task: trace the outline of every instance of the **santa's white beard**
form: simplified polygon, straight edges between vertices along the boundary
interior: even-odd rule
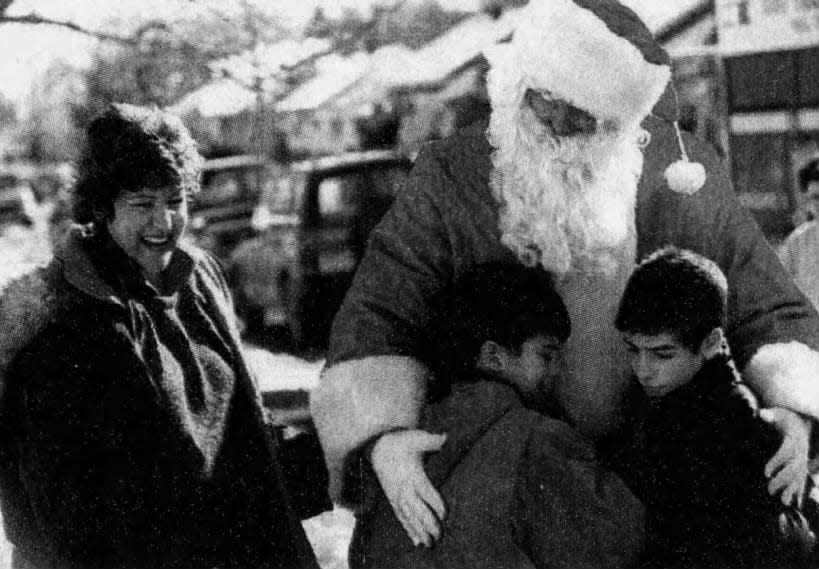
[[[503,244],[512,250],[523,263],[529,266],[539,264],[552,273],[563,275],[571,271],[612,273],[618,256],[613,253],[624,241],[633,225],[636,194],[643,158],[638,142],[640,132],[596,133],[590,136],[557,137],[548,132],[529,110],[516,105],[506,107],[495,105],[488,130],[489,141],[494,148],[491,187],[501,207],[499,221]]]

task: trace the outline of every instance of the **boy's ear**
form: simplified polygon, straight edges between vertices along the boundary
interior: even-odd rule
[[[484,368],[494,371],[497,371],[503,367],[502,349],[496,342],[489,340],[483,343],[480,352],[479,361]]]
[[[701,355],[706,359],[710,359],[718,355],[724,351],[724,346],[726,342],[723,331],[721,327],[716,327],[709,333],[703,341],[700,350]]]

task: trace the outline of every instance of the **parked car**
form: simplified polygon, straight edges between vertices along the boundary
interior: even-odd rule
[[[231,256],[230,269],[239,314],[250,327],[284,326],[288,330],[294,345],[298,347],[324,342],[332,318],[340,304],[363,254],[369,234],[388,208],[411,166],[410,160],[390,151],[368,151],[310,160],[293,164],[272,183],[265,184],[261,198],[250,221],[257,235],[240,243]]]
[[[261,197],[266,184],[273,183],[274,179],[280,175],[280,167],[261,156],[251,155],[237,155],[206,160],[202,169],[201,192],[192,200],[190,208],[190,232],[193,239],[201,246],[211,251],[227,263],[234,248],[245,239],[254,236],[251,220]]]

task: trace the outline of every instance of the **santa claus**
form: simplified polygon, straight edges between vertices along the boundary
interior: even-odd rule
[[[396,202],[372,235],[368,251],[333,326],[327,364],[310,403],[331,474],[331,494],[342,503],[353,504],[361,497],[352,482],[364,448],[397,515],[414,541],[429,543],[446,509],[423,473],[422,455],[441,446],[444,437],[413,430],[430,389],[447,378],[431,378],[423,361],[431,299],[479,262],[500,261],[540,264],[554,274],[571,313],[573,334],[565,354],[567,370],[556,397],[572,424],[600,441],[618,425],[628,370],[624,349],[611,324],[624,282],[636,261],[655,249],[671,244],[698,252],[716,261],[728,276],[730,288],[728,337],[746,378],[768,406],[775,407],[786,441],[768,471],[795,464],[807,453],[808,424],[794,417],[819,418],[819,323],[817,315],[784,272],[754,222],[738,204],[723,166],[711,146],[679,131],[668,57],[634,13],[613,0],[530,0],[510,41],[489,49],[488,90],[493,112],[488,123],[477,124],[423,149]],[[784,467],[772,485],[793,492],[801,481],[798,467]]]

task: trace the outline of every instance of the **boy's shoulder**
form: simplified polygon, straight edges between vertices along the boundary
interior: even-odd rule
[[[744,412],[756,417],[759,410],[759,401],[755,393],[744,380],[738,371],[731,356],[721,355],[708,360],[699,374],[704,376],[699,384],[710,387],[709,394],[714,404],[728,406],[736,412]]]
[[[422,425],[429,430],[434,431],[453,428],[460,430],[479,428],[483,425],[491,424],[513,409],[523,407],[519,397],[513,388],[501,382],[483,379],[472,382],[457,382],[452,385],[450,393],[438,400],[424,407],[422,414]]]
[[[433,432],[447,432],[447,444],[461,448],[461,453],[472,446],[495,425],[503,420],[517,426],[513,430],[516,439],[525,438],[526,458],[535,463],[542,461],[553,462],[556,457],[570,457],[577,460],[595,460],[596,452],[593,443],[565,421],[525,407],[517,393],[511,386],[491,379],[481,379],[474,382],[461,382],[453,384],[450,394],[426,407],[422,413],[422,427]]]

